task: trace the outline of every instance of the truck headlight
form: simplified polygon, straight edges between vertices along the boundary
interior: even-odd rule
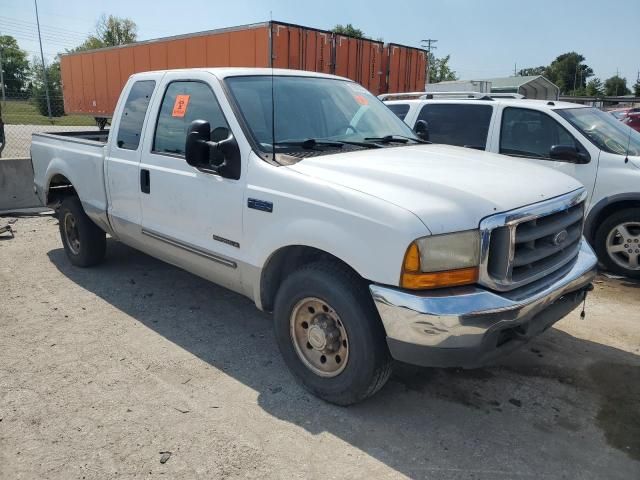
[[[478,229],[456,233],[424,237],[416,240],[409,245],[404,259],[400,283],[401,287],[409,289],[428,289],[464,285],[476,283],[478,278],[478,268],[480,252],[480,237]]]

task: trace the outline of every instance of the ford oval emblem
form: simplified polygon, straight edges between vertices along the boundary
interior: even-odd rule
[[[552,241],[554,245],[558,246],[565,242],[567,240],[568,236],[568,232],[566,230],[562,230],[556,234],[555,235]]]

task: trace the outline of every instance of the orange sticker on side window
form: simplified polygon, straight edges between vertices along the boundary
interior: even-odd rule
[[[180,117],[180,118],[184,117],[187,110],[188,102],[189,104],[190,95],[177,95],[174,104],[172,114],[173,117]]]
[[[368,99],[365,97],[361,95],[355,95],[354,97],[358,104],[359,103],[361,105],[368,105]]]

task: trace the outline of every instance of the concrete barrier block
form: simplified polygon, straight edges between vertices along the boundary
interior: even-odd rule
[[[21,159],[0,159],[0,211],[7,210],[40,207],[43,206],[33,190],[33,180],[34,176],[31,161],[28,157]]]

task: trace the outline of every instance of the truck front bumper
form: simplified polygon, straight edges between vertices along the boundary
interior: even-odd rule
[[[474,286],[416,292],[372,284],[370,290],[384,325],[391,354],[395,359],[416,365],[436,367],[457,367],[474,368],[488,363],[497,357],[510,351],[544,331],[579,305],[585,298],[596,272],[597,259],[589,245],[583,240],[578,257],[569,268],[557,273],[553,279],[546,278],[544,285],[533,284],[513,291],[499,293]]]

